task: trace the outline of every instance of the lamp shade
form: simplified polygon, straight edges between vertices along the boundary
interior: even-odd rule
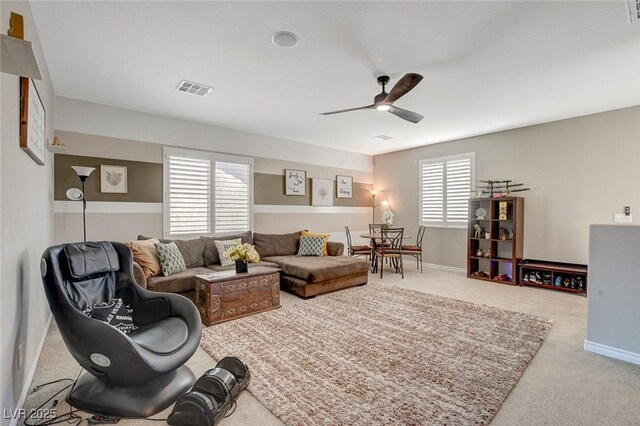
[[[383,200],[385,201],[382,201],[381,205],[385,207],[388,207],[389,206],[389,202],[387,200]]]
[[[373,189],[370,190],[371,195],[375,197],[378,193],[380,191]]]
[[[94,167],[76,166],[71,166],[80,178],[87,178],[95,169]]]
[[[76,188],[69,188],[71,189],[67,190],[66,195],[69,200],[75,201],[79,201],[83,199],[84,195],[82,191],[80,189]]]

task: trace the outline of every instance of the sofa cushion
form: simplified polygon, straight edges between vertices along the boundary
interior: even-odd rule
[[[194,268],[186,269],[185,271],[169,276],[161,276],[151,277],[147,279],[147,288],[152,291],[163,292],[180,293],[194,290],[197,279],[195,277],[196,274],[204,274],[212,272],[205,267],[196,267]]]
[[[296,277],[312,283],[353,275],[368,271],[370,263],[365,260],[342,256],[299,257],[300,256],[272,256],[262,259],[265,261],[277,264],[281,269],[284,274]]]
[[[241,247],[242,243],[240,238],[229,240],[216,240],[214,241],[220,260],[220,264],[223,266],[228,266],[235,265],[235,260],[231,259],[227,254],[228,251],[235,247]]]
[[[199,238],[204,241],[204,265],[206,266],[214,264],[220,264],[220,257],[215,242],[217,240],[232,240],[238,238],[240,238],[243,243],[253,244],[253,239],[251,230],[246,232],[231,234],[224,234],[212,236],[203,236]]]
[[[160,241],[156,239],[146,239],[148,240],[130,241],[126,242],[126,245],[132,250],[134,263],[135,262],[140,265],[143,271],[145,277],[157,276],[161,271],[161,266],[156,254],[156,245]]]
[[[298,256],[322,256],[325,246],[325,239],[321,236],[301,236],[300,238],[299,249],[297,253]]]
[[[307,230],[302,230],[301,233],[301,237],[312,236],[319,236],[323,237],[323,250],[322,255],[326,256],[328,255],[327,246],[327,242],[328,244],[330,238],[330,234],[324,233],[314,233],[310,232]]]
[[[213,265],[209,265],[205,268],[207,268],[214,271],[219,271],[234,270],[235,268],[235,264],[228,266],[223,266],[219,264],[215,264]],[[250,263],[249,265],[249,269],[256,266],[279,268],[277,264],[269,262],[261,261],[257,263]]]
[[[186,270],[184,259],[174,241],[166,244],[160,243],[156,245],[156,253],[161,265],[163,276],[169,276]]]
[[[257,252],[261,258],[272,256],[279,256],[296,255],[298,248],[301,231],[288,234],[267,234],[253,233],[253,243]]]
[[[198,238],[182,240],[159,239],[159,242],[164,243],[175,242],[184,259],[186,268],[198,267],[199,266],[204,266],[204,260],[203,255],[205,243],[202,239]],[[138,235],[138,240],[148,240],[152,238],[141,235]]]

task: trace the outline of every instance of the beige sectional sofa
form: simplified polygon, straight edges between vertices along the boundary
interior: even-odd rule
[[[310,298],[322,293],[353,286],[366,284],[368,280],[369,263],[365,260],[342,256],[345,248],[341,242],[327,242],[327,256],[316,257],[306,256],[297,256],[300,232],[288,234],[262,234],[249,232],[223,235],[186,240],[160,240],[164,242],[174,241],[184,258],[187,269],[183,272],[169,276],[158,276],[146,278],[140,266],[134,263],[134,276],[139,285],[154,291],[181,293],[193,291],[196,283],[195,275],[215,271],[234,269],[234,266],[222,266],[214,240],[226,240],[239,238],[244,242],[254,245],[261,258],[257,265],[281,268],[281,289],[303,298]],[[137,239],[149,239],[140,235]]]

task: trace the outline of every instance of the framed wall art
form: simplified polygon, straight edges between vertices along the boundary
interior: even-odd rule
[[[290,169],[285,169],[285,195],[306,196],[306,171]]]
[[[313,190],[312,195],[312,205],[317,206],[333,206],[333,180],[327,179],[313,178],[312,183]]]
[[[336,180],[336,186],[337,190],[336,197],[339,198],[353,198],[353,177],[349,176],[337,175]]]
[[[46,146],[45,137],[46,113],[42,101],[33,82],[30,78],[20,77],[20,146],[38,165],[45,165]]]
[[[125,194],[128,192],[127,185],[127,166],[101,165],[100,168],[100,175],[101,193],[121,193]]]

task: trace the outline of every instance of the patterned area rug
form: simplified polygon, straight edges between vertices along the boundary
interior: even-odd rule
[[[369,284],[360,287],[213,326],[204,329],[201,345],[216,361],[229,354],[239,355],[249,364],[252,376],[249,390],[256,398],[287,425],[453,424],[466,425],[485,425],[491,421],[543,342],[551,327],[551,321],[529,315],[455,300],[391,286]]]

